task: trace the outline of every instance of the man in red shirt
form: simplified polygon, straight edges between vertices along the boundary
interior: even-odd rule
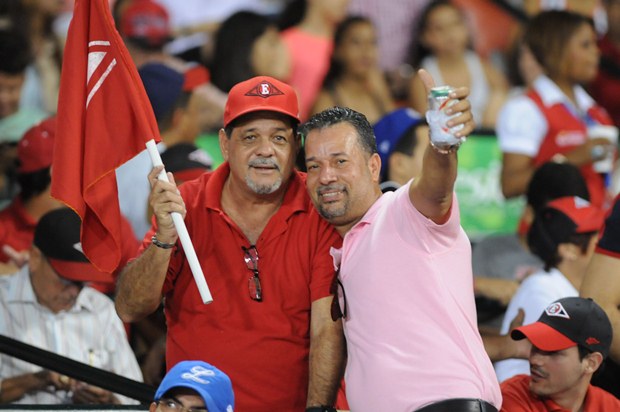
[[[56,118],[52,117],[36,125],[27,131],[17,145],[17,178],[20,188],[20,192],[7,208],[0,212],[0,273],[12,273],[18,270],[28,259],[28,251],[32,243],[36,224],[41,216],[50,211],[63,205],[50,196],[50,186],[51,180],[50,171],[56,126]]]
[[[511,412],[529,412],[546,411],[563,412],[580,411],[587,412],[620,410],[620,400],[607,392],[590,384],[593,375],[599,368],[604,359],[608,356],[612,337],[612,327],[608,317],[598,304],[592,300],[579,297],[570,297],[556,300],[548,306],[537,322],[517,328],[511,333],[511,337],[516,340],[527,338],[532,344],[530,356],[530,375],[518,375],[501,383],[503,400],[502,411]]]
[[[337,233],[315,210],[305,189],[305,174],[294,170],[295,159],[301,143],[296,131],[299,120],[298,98],[292,87],[273,78],[262,76],[239,83],[231,89],[225,109],[224,126],[219,133],[219,142],[225,162],[215,170],[176,187],[171,173],[169,183],[156,180],[161,167],[154,168],[149,177],[152,186],[150,202],[154,212],[155,224],[145,238],[141,255],[126,267],[119,281],[116,300],[117,311],[124,321],[136,322],[156,310],[164,297],[167,330],[166,359],[168,370],[182,360],[204,360],[229,375],[233,384],[236,408],[241,411],[322,411],[333,404],[343,368],[344,339],[341,322],[332,320],[330,287],[335,275],[330,249],[341,241]],[[171,219],[170,212],[182,213],[214,301],[207,305],[202,302]]]

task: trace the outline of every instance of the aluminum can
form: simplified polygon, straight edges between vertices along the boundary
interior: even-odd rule
[[[445,149],[461,143],[465,139],[456,137],[454,134],[464,127],[461,125],[449,128],[446,123],[452,117],[457,116],[461,113],[456,113],[449,117],[444,111],[457,101],[452,99],[449,96],[453,89],[451,86],[439,86],[431,89],[428,96],[428,110],[426,114],[427,121],[430,129],[430,138],[433,144],[438,148]]]

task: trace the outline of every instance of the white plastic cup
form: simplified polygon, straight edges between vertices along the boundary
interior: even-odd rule
[[[606,154],[604,158],[593,163],[593,169],[599,173],[608,173],[613,172],[618,142],[619,130],[617,127],[608,125],[596,125],[588,127],[588,138],[604,138],[608,140],[612,150],[606,150]]]

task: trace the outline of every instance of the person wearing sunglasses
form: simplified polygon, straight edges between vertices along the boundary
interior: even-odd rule
[[[179,362],[168,371],[156,391],[154,401],[150,404],[149,412],[234,412],[234,395],[231,380],[225,373],[207,362],[191,360]]]
[[[379,185],[381,162],[372,128],[364,115],[347,108],[334,107],[317,114],[299,128],[305,139],[305,157],[308,174],[307,189],[319,213],[334,226],[344,238],[342,250],[333,250],[334,262],[339,268],[339,282],[335,286],[334,316],[341,308],[348,355],[345,376],[347,399],[352,411],[464,411],[495,412],[501,407],[501,394],[492,365],[486,353],[477,327],[474,297],[470,242],[460,225],[458,203],[453,193],[457,172],[457,146],[474,128],[467,88],[456,88],[449,96],[455,103],[447,109],[448,127],[462,127],[455,135],[459,142],[451,147],[434,147],[431,122],[431,144],[427,147],[420,176],[393,192],[382,193]],[[428,92],[434,84],[433,77],[420,70]]]
[[[145,238],[141,254],[125,268],[117,287],[116,308],[122,319],[132,323],[157,310],[163,298],[167,324],[166,360],[168,367],[187,359],[209,360],[227,372],[235,386],[236,406],[239,410],[278,411],[322,410],[333,405],[342,374],[344,354],[344,339],[340,320],[333,321],[330,315],[332,298],[330,292],[335,271],[329,251],[341,241],[339,235],[315,210],[305,189],[305,174],[293,169],[301,141],[296,132],[299,121],[298,97],[292,87],[271,77],[259,76],[237,84],[230,91],[225,109],[224,126],[219,133],[219,141],[225,164],[177,188],[170,173],[171,184],[155,179],[161,168],[155,168],[149,176],[152,186],[150,201],[156,222]],[[213,298],[212,304],[203,304],[170,217],[170,212],[182,213]]]

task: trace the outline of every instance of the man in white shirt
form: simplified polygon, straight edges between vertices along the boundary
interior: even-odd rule
[[[124,328],[114,309],[113,301],[84,283],[109,280],[111,274],[100,272],[88,262],[81,249],[80,236],[81,222],[79,216],[66,207],[51,211],[42,217],[36,226],[29,263],[14,274],[0,278],[0,334],[7,336],[92,366],[107,370],[131,379],[142,381],[142,375],[132,350],[128,343]],[[39,404],[84,403],[113,404],[130,402],[126,398],[87,384],[6,355],[0,355],[0,403]]]

